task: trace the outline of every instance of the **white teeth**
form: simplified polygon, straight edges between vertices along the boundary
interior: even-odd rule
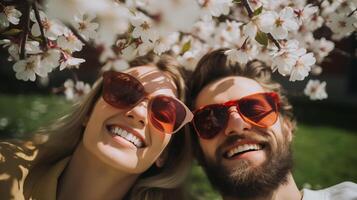
[[[257,144],[245,144],[243,145],[242,145],[235,147],[232,149],[228,151],[227,156],[229,158],[230,158],[234,155],[245,151],[252,150],[258,150],[262,149],[261,145]]]
[[[139,148],[143,147],[143,142],[137,137],[131,133],[126,131],[126,130],[118,128],[119,127],[115,127],[110,130],[112,133],[121,137],[132,143],[137,147]]]

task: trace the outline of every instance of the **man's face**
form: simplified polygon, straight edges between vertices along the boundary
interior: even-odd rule
[[[225,196],[242,197],[253,197],[257,195],[267,194],[276,188],[286,180],[286,177],[292,166],[290,146],[291,138],[291,132],[280,117],[273,125],[267,128],[260,128],[244,121],[233,105],[229,110],[229,117],[226,128],[222,130],[218,135],[211,139],[207,139],[199,138],[199,144],[201,149],[202,157],[200,158],[208,176],[213,185]],[[214,82],[206,86],[199,94],[196,100],[195,108],[199,108],[211,104],[224,103],[231,100],[236,100],[255,93],[266,92],[260,84],[254,80],[243,77],[235,76],[230,76]]]

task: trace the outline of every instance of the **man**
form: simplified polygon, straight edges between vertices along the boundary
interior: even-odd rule
[[[202,165],[213,187],[217,189],[225,200],[234,199],[265,199],[286,200],[353,199],[357,199],[357,185],[350,182],[345,182],[327,189],[318,191],[307,190],[299,191],[292,176],[292,157],[291,144],[295,127],[291,106],[282,92],[281,85],[271,80],[271,70],[257,62],[250,62],[245,66],[229,63],[224,53],[225,49],[220,49],[205,55],[199,62],[191,80],[191,90],[190,103],[195,115],[193,122],[195,132],[194,141],[195,155],[200,165]]]

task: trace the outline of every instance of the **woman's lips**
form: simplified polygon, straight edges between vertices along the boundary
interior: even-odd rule
[[[144,139],[142,138],[140,134],[133,130],[128,129],[130,128],[125,128],[122,126],[121,126],[114,124],[109,124],[111,125],[107,125],[106,127],[109,133],[111,133],[111,135],[115,137],[119,137],[129,142],[135,146],[137,148],[142,148],[146,146]]]

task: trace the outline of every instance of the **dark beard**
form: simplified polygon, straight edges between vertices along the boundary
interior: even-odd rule
[[[252,167],[248,160],[241,160],[233,169],[229,170],[218,162],[214,162],[205,160],[201,163],[213,187],[219,191],[224,196],[246,199],[244,198],[254,198],[268,196],[281,185],[287,182],[287,175],[292,170],[293,164],[291,145],[285,140],[286,144],[281,144],[280,148],[275,153],[270,150],[267,156],[268,160],[258,167]]]

